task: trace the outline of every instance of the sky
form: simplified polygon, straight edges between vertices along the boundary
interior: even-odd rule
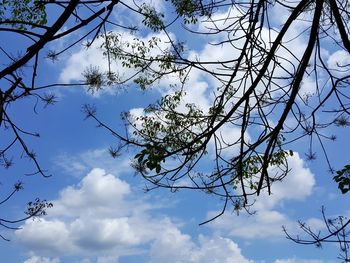
[[[315,161],[307,161],[305,141],[296,142],[293,146],[294,155],[289,157],[290,173],[283,181],[274,184],[271,196],[263,193],[257,198],[253,208],[256,213],[252,215],[242,212],[238,215],[230,208],[218,219],[203,225],[199,224],[217,215],[224,205],[221,199],[202,192],[183,190],[173,193],[165,189],[157,189],[145,193],[145,181],[136,175],[130,165],[134,152],[130,149],[114,160],[108,153],[108,148],[118,143],[110,133],[97,127],[93,121],[85,118],[81,106],[87,103],[95,105],[101,118],[117,131],[124,128],[120,116],[120,112],[129,111],[135,115],[142,114],[142,109],[162,96],[169,94],[169,85],[175,80],[168,78],[159,82],[157,86],[147,91],[142,91],[132,84],[121,88],[106,88],[92,95],[79,87],[63,87],[52,90],[58,97],[56,105],[45,107],[39,103],[35,108],[32,100],[21,100],[8,111],[27,130],[40,132],[40,138],[26,137],[27,141],[36,151],[41,164],[52,176],[46,179],[39,175],[23,176],[32,165],[26,158],[14,158],[15,165],[11,169],[3,170],[0,188],[3,195],[17,179],[23,181],[25,189],[2,207],[7,217],[14,218],[22,216],[26,203],[37,197],[54,203],[43,218],[22,222],[18,230],[12,231],[1,229],[1,234],[9,238],[10,242],[2,241],[0,248],[3,262],[43,263],[93,263],[162,262],[177,263],[184,262],[203,263],[226,262],[249,263],[324,263],[337,262],[338,248],[334,245],[326,245],[322,248],[298,245],[288,240],[282,230],[284,225],[292,236],[300,233],[297,220],[308,223],[311,227],[325,231],[320,208],[325,205],[327,216],[349,215],[348,197],[339,192],[320,150]],[[38,83],[75,83],[82,80],[82,72],[92,64],[107,70],[106,61],[98,47],[100,43],[98,39],[90,49],[77,45],[67,52],[57,61],[42,60],[38,70]],[[204,109],[208,109],[212,100],[212,89],[216,82],[199,72],[194,71],[189,78],[184,103],[195,103]],[[211,46],[206,43],[219,41],[222,36],[210,36],[206,39],[191,39],[190,35],[183,34],[183,39],[188,41],[188,58],[199,57],[204,60],[218,60],[226,58],[230,51],[226,46]],[[345,164],[349,144],[345,129],[335,129],[331,127],[329,132],[338,135],[338,141],[326,144],[332,163],[336,168]],[[350,56],[330,44],[324,54],[330,66],[336,67],[337,63],[349,64]],[[306,44],[302,37],[293,41],[293,50],[296,57]],[[237,134],[235,128],[226,127],[220,132],[225,139],[234,139]],[[271,10],[275,25],[282,23],[286,14],[279,10]],[[138,37],[148,41],[154,35],[164,40],[165,35],[161,33],[141,32]],[[302,87],[304,93],[312,93],[313,79],[306,79]],[[59,49],[71,40],[66,38],[50,45],[47,49]],[[116,62],[112,65],[126,76],[133,74],[133,69],[121,69],[120,63]],[[123,36],[123,40],[131,42],[134,36],[125,30],[115,29]],[[290,37],[303,30],[303,25],[296,25]],[[124,17],[120,18],[125,24],[131,20],[127,13],[120,12]],[[215,16],[224,18],[228,10],[223,10]],[[9,43],[1,40],[0,45],[15,49]],[[177,38],[180,30],[174,27],[171,33]],[[154,5],[167,12],[161,1]],[[234,154],[235,149],[230,149],[226,154]],[[170,43],[163,42],[164,47]]]

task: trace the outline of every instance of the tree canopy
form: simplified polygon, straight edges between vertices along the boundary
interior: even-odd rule
[[[164,1],[166,11],[147,2],[74,0],[70,1],[50,0],[4,1],[0,2],[0,34],[10,36],[22,42],[18,50],[10,50],[1,43],[0,50],[3,61],[0,71],[0,121],[2,135],[0,163],[6,169],[12,166],[12,155],[25,156],[33,161],[35,171],[30,174],[50,175],[40,166],[40,159],[27,143],[26,136],[40,136],[35,132],[28,131],[19,123],[15,123],[8,111],[22,98],[33,98],[33,105],[39,101],[46,105],[53,104],[57,99],[51,89],[58,87],[85,86],[88,92],[95,93],[107,88],[136,85],[144,91],[158,86],[165,89],[165,95],[150,105],[139,115],[128,112],[122,114],[126,129],[125,133],[115,130],[104,121],[93,105],[84,105],[85,114],[114,135],[118,146],[110,148],[111,156],[116,157],[127,147],[133,146],[135,152],[133,166],[140,175],[150,183],[148,189],[164,187],[174,191],[181,189],[201,190],[224,199],[222,213],[231,205],[234,210],[248,209],[262,191],[273,192],[273,182],[282,180],[289,172],[288,160],[293,154],[293,144],[300,140],[307,142],[307,158],[315,159],[315,148],[320,147],[330,171],[334,170],[323,141],[337,139],[328,132],[334,126],[349,126],[349,102],[350,54],[349,27],[350,9],[348,1],[334,0],[271,1],[181,0]],[[93,64],[81,72],[83,81],[75,83],[49,83],[37,86],[37,71],[43,58],[55,60],[78,45],[102,50],[106,63],[105,71]],[[209,87],[205,92],[207,103],[189,99],[189,93],[193,93],[194,77],[205,81]],[[343,193],[349,191],[348,165],[334,177]],[[118,13],[130,11],[142,24],[118,19]],[[200,54],[192,48],[196,40],[207,46],[207,54]],[[339,62],[327,60],[327,49],[338,53]],[[48,44],[66,39],[58,50],[50,50]],[[132,32],[133,38],[125,38],[120,30]],[[276,14],[281,14],[281,20],[276,19]]]

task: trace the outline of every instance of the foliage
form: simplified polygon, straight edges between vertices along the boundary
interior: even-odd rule
[[[0,3],[0,18],[1,24],[7,24],[15,28],[25,30],[29,26],[32,28],[43,26],[47,23],[46,11],[44,1],[36,0],[2,0]]]
[[[343,169],[336,172],[337,174],[337,175],[333,177],[334,180],[337,184],[338,182],[338,187],[344,195],[346,193],[350,190],[350,165],[345,165]]]

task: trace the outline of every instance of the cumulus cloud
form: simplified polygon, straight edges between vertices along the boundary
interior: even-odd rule
[[[71,217],[85,215],[85,214],[90,215],[96,212],[96,209],[107,207],[107,208],[111,208],[114,206],[118,207],[123,201],[125,196],[130,193],[130,187],[126,182],[109,174],[105,174],[105,171],[101,169],[94,169],[85,177],[81,181],[77,186],[69,186],[61,191],[59,200],[55,201],[55,206],[51,209],[50,214],[55,215],[66,215]]]
[[[278,181],[273,184],[271,189],[272,193],[269,197],[265,191],[257,201],[257,209],[270,209],[275,207],[283,201],[288,200],[303,200],[312,194],[313,188],[315,185],[315,180],[314,175],[309,168],[307,168],[305,163],[303,159],[299,156],[298,152],[294,152],[293,156],[289,156],[287,160],[290,171],[286,177],[282,181]]]
[[[24,261],[23,263],[58,263],[61,261],[58,258],[52,259],[45,257],[32,256],[32,257]]]
[[[161,233],[159,239],[152,245],[151,254],[151,263],[175,262],[208,263],[227,263],[231,262],[240,263],[252,263],[253,261],[247,259],[241,254],[241,250],[236,243],[229,239],[220,237],[208,238],[201,235],[199,237],[199,245],[194,244],[190,236],[182,234],[179,231],[174,230]]]
[[[304,162],[296,152],[294,155],[288,158],[289,169],[291,169],[289,173],[282,182],[275,182],[272,186],[272,193],[270,196],[265,192],[258,197],[252,209],[257,212],[252,215],[241,214],[238,218],[235,214],[226,213],[210,224],[214,229],[228,233],[232,236],[237,236],[243,238],[249,239],[273,237],[281,237],[283,234],[282,229],[282,225],[286,226],[291,230],[296,230],[298,225],[285,214],[279,211],[279,209],[285,201],[292,200],[301,201],[311,195],[315,182],[314,176],[310,170],[306,167]],[[208,212],[208,219],[214,216],[219,212],[215,211]],[[320,225],[316,219],[310,219],[308,222]]]
[[[145,209],[145,205],[134,200],[128,201],[126,196],[130,195],[130,187],[126,182],[119,179],[101,169],[93,169],[77,186],[69,186],[61,191],[60,196],[57,200],[53,200],[54,207],[49,212],[51,215],[38,221],[27,220],[21,229],[15,232],[18,240],[23,243],[30,249],[34,251],[40,251],[52,255],[67,255],[79,253],[96,253],[116,247],[121,246],[120,253],[124,255],[126,249],[130,246],[138,245],[152,239],[159,223],[164,223],[163,227],[170,223],[168,221],[162,222],[162,220],[157,221],[148,220],[147,214],[143,214]]]
[[[69,232],[67,228],[65,223],[59,220],[54,219],[47,221],[46,219],[42,219],[38,221],[27,220],[20,230],[15,232],[17,240],[29,246],[32,251],[40,251],[41,253],[48,254],[60,255],[62,253],[66,253],[73,249],[73,245],[69,238]]]
[[[28,259],[25,263],[58,263],[61,256],[74,256],[81,257],[82,262],[90,262],[90,258],[97,263],[116,262],[122,256],[133,255],[143,253],[153,262],[167,262],[171,263],[180,262],[237,262],[247,263],[251,262],[242,255],[238,245],[231,240],[219,237],[211,237],[200,236],[196,241],[190,236],[181,232],[180,228],[166,216],[156,216],[151,213],[155,206],[148,203],[140,198],[136,198],[128,183],[100,169],[95,168],[89,173],[76,185],[68,186],[61,191],[57,200],[52,200],[54,206],[49,212],[48,216],[37,221],[29,220],[20,229],[15,232],[16,240],[29,249],[34,256]],[[149,254],[144,250],[148,247]],[[36,255],[47,256],[40,257]]]

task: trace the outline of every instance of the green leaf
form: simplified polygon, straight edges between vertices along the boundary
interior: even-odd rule
[[[338,187],[342,193],[343,194],[347,193],[350,189],[350,165],[345,165],[343,169],[341,170],[336,171],[337,176],[336,174],[333,178],[333,179],[337,184],[338,182]]]

